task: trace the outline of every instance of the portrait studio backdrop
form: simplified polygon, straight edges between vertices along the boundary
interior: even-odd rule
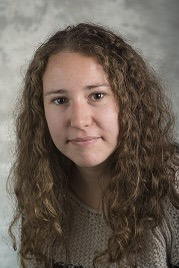
[[[97,0],[34,0],[30,1],[24,0],[0,0],[0,268],[12,267],[15,268],[19,267],[17,260],[10,243],[7,232],[9,222],[12,216],[12,211],[13,205],[6,192],[6,183],[9,170],[13,158],[14,142],[13,109],[15,105],[22,83],[23,76],[29,61],[38,45],[52,33],[59,29],[71,24],[75,24],[79,22],[95,22],[109,27],[114,31],[118,32],[146,58],[161,78],[164,84],[167,89],[167,93],[171,100],[176,117],[176,124],[175,129],[176,141],[179,141],[179,51],[179,0]]]

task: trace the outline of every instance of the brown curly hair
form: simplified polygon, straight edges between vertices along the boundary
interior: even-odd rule
[[[12,230],[22,218],[21,231],[21,239],[19,249],[22,267],[26,267],[26,260],[31,257],[49,267],[51,263],[52,253],[43,244],[44,236],[48,242],[51,237],[57,237],[65,249],[65,243],[63,229],[66,216],[66,203],[65,196],[68,189],[68,181],[72,163],[56,148],[51,139],[45,118],[43,102],[43,95],[42,78],[49,59],[52,55],[64,50],[81,53],[94,58],[103,66],[119,104],[120,110],[119,122],[120,128],[120,138],[117,148],[108,161],[110,180],[103,196],[103,211],[106,222],[110,227],[112,232],[106,249],[95,257],[94,263],[118,263],[121,268],[125,258],[130,259],[133,254],[141,249],[143,238],[146,228],[152,228],[161,224],[163,216],[162,201],[167,195],[175,206],[179,205],[179,200],[175,188],[175,174],[178,161],[176,147],[173,143],[173,131],[174,119],[170,110],[170,106],[161,86],[154,73],[146,64],[140,55],[122,38],[108,29],[94,24],[81,23],[57,32],[38,48],[29,66],[25,76],[23,94],[20,106],[18,106],[17,129],[17,139],[16,160],[13,166],[10,176],[15,192],[17,203],[16,213],[9,229],[14,242],[14,248],[16,248],[16,240]],[[119,194],[123,188],[124,195]]]

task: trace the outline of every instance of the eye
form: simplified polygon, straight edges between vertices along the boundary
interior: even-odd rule
[[[58,105],[62,105],[66,103],[67,103],[67,98],[63,97],[59,97],[57,98],[52,100],[52,102],[53,102]]]
[[[105,95],[105,93],[99,92],[95,93],[94,92],[91,96],[91,99],[96,101],[97,100],[101,100]]]

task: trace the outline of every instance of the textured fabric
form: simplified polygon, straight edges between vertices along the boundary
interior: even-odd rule
[[[54,266],[55,268],[60,267],[92,267],[92,262],[94,257],[94,253],[102,250],[106,247],[110,232],[109,228],[106,225],[101,212],[96,211],[86,206],[74,195],[71,192],[68,198],[70,203],[71,203],[73,212],[73,220],[71,220],[71,225],[67,231],[67,235],[66,239],[69,250],[68,260],[69,266],[62,266],[65,259],[64,252],[60,250],[57,246],[55,247]],[[140,254],[136,256],[137,263],[137,267],[145,268],[148,267],[158,267],[162,268],[171,267],[178,267],[179,261],[179,211],[166,199],[163,204],[164,207],[165,217],[162,228],[157,227],[153,232],[151,231],[146,232],[146,236],[144,238],[146,241],[144,250]],[[118,267],[114,263],[107,267]],[[103,265],[99,267],[104,267],[106,266]]]

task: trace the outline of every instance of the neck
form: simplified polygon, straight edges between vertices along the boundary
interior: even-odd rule
[[[106,181],[103,175],[104,173],[104,169],[100,167],[86,168],[76,167],[72,175],[71,182],[71,188],[75,195],[83,202],[90,207],[94,209],[101,210],[102,208],[102,193],[105,185],[105,181]]]

